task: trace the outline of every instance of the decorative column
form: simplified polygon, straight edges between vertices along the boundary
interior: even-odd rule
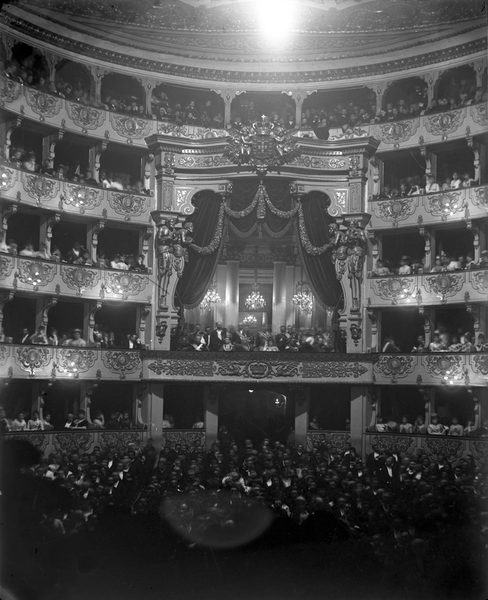
[[[2,120],[0,116],[0,139],[4,140],[3,150],[3,154],[8,161],[10,159],[11,143],[11,138],[13,131],[17,128],[21,126],[22,122],[22,117],[14,117],[10,119]]]
[[[220,385],[214,385],[204,384],[204,391],[205,413],[205,424],[206,440],[205,445],[207,451],[211,449],[212,444],[218,439],[218,424],[219,400],[220,390],[226,386]]]
[[[437,85],[440,75],[440,71],[432,71],[422,77],[426,81],[427,85],[427,106],[424,107],[424,110],[431,107],[432,101],[435,97],[437,92]]]
[[[162,446],[162,426],[164,407],[164,384],[159,382],[155,382],[150,384],[141,399],[141,417],[143,422],[147,424],[149,435],[154,441],[156,447],[159,448]]]
[[[350,428],[351,444],[364,458],[363,447],[362,449],[364,435],[363,434],[366,428],[367,421],[368,401],[368,395],[367,388],[362,386],[351,386]]]
[[[309,420],[310,388],[307,386],[298,386],[294,388],[295,410],[295,446],[302,444],[306,450],[307,447],[307,437]]]
[[[107,221],[103,219],[99,221],[92,224],[88,225],[87,230],[87,247],[91,249],[91,259],[95,264],[98,260],[98,242],[100,233],[104,230]]]
[[[307,96],[307,93],[302,90],[297,90],[292,93],[291,97],[295,100],[296,107],[295,120],[295,124],[297,129],[301,129],[302,117],[302,109],[304,100]]]
[[[42,325],[47,328],[49,320],[49,311],[57,305],[58,299],[55,297],[48,297],[42,299],[42,312],[40,322],[36,322],[36,326]]]
[[[280,326],[286,324],[287,292],[286,286],[287,282],[286,275],[287,267],[286,262],[278,261],[273,261],[273,285],[272,308],[272,324],[273,334],[277,334],[280,330]]]
[[[223,323],[225,328],[229,324],[234,324],[232,323],[227,323],[226,320],[226,308],[225,308],[227,301],[226,293],[227,289],[226,281],[227,279],[227,264],[218,264],[216,271],[216,290],[222,300],[222,302],[216,304],[214,310],[214,322],[219,321]]]
[[[225,300],[224,304],[225,312],[224,322],[226,327],[233,324],[237,329],[238,325],[239,305],[239,261],[229,260],[228,259],[226,271]]]
[[[61,217],[60,213],[56,213],[53,215],[41,215],[40,222],[40,242],[45,241],[48,252],[51,252],[52,231],[54,226],[59,222]]]
[[[92,173],[93,176],[96,181],[100,182],[100,166],[101,156],[103,152],[107,150],[107,142],[101,142],[89,148],[89,169]]]
[[[215,92],[223,98],[224,102],[224,128],[229,128],[231,124],[231,107],[233,99],[237,96],[236,91],[226,90],[220,90],[212,89],[211,91]]]
[[[54,133],[49,135],[43,136],[42,141],[42,163],[47,163],[47,166],[52,169],[54,164],[55,152],[56,147],[57,143],[63,139],[64,135],[64,130],[58,130]]]
[[[436,231],[424,226],[422,222],[419,221],[419,234],[425,239],[424,252],[425,261],[424,264],[424,272],[430,272],[433,267],[435,263],[435,257],[432,256],[433,252],[432,253],[433,248],[435,251],[435,232]]]
[[[150,314],[152,306],[149,304],[141,306],[137,306],[136,311],[138,326],[138,332],[142,347],[146,349],[150,347],[150,340],[151,334],[147,335],[146,332],[146,324],[147,318]]]
[[[4,308],[7,303],[13,300],[14,296],[14,291],[9,291],[5,294],[0,295],[0,330],[3,330]]]
[[[381,387],[371,387],[367,389],[367,394],[363,403],[363,412],[362,419],[364,430],[374,432],[375,430],[376,418],[377,414],[381,414]],[[362,436],[361,447],[361,453],[363,460],[365,459],[367,454],[371,451],[371,447],[366,436]],[[357,438],[359,428],[356,424],[354,434],[353,433],[353,421],[352,408],[351,411],[351,440]]]
[[[295,326],[295,314],[294,307],[291,302],[291,299],[293,296],[295,288],[295,265],[286,265],[285,270],[285,291],[286,295],[285,310],[285,324]]]
[[[376,96],[376,116],[378,116],[383,109],[384,103],[384,95],[387,87],[384,82],[379,82],[374,84],[373,84],[372,88]]]

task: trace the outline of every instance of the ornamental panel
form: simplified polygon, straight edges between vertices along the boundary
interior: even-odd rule
[[[58,195],[60,187],[59,181],[38,176],[23,174],[22,177],[22,182],[24,189],[30,197],[36,200],[39,205],[43,201],[47,202],[54,199]]]
[[[131,217],[138,217],[147,212],[148,208],[148,198],[132,194],[109,192],[108,195],[109,206],[118,214],[123,216],[126,221],[130,221]]]
[[[488,442],[479,440],[473,441],[470,440],[469,444],[471,452],[473,455],[478,466],[485,468],[488,463]]]
[[[96,352],[93,350],[78,348],[68,348],[64,349],[57,349],[57,368],[60,372],[68,374],[69,376],[78,377],[79,373],[84,373],[94,366],[97,356]]]
[[[350,378],[352,377],[356,379],[368,372],[368,368],[358,362],[304,362],[302,365],[302,375],[304,379],[318,378],[332,378],[336,379],[343,378]]]
[[[73,123],[81,128],[84,134],[91,130],[95,130],[102,126],[105,120],[105,111],[99,110],[92,107],[67,101],[66,104],[66,108],[68,116]]]
[[[17,439],[26,440],[42,453],[44,452],[48,444],[50,435],[47,433],[35,433],[27,431],[23,431],[21,432],[11,433],[6,435],[7,439]]]
[[[414,120],[408,120],[379,125],[380,133],[379,139],[388,144],[398,144],[411,138],[416,133],[420,122],[418,118]]]
[[[38,291],[39,286],[45,286],[52,282],[56,273],[56,265],[34,260],[23,259],[19,258],[17,262],[18,268],[16,275],[19,281],[25,284],[32,285],[34,291]]]
[[[178,164],[180,167],[191,168],[206,168],[217,167],[225,165],[229,165],[232,163],[225,157],[220,155],[206,156],[191,156],[183,155],[178,158]]]
[[[204,448],[206,436],[205,431],[174,431],[162,430],[162,443],[163,447],[167,446],[186,445],[190,453],[196,453],[201,452]]]
[[[130,139],[128,140],[138,139],[142,139],[146,137],[151,133],[152,127],[152,122],[144,119],[128,115],[111,114],[109,116],[110,121],[114,130],[121,136]]]
[[[148,281],[147,276],[137,275],[131,272],[123,271],[119,273],[115,272],[105,272],[105,290],[110,293],[120,294],[123,301],[127,300],[129,296],[137,296],[146,288]]]
[[[446,303],[448,298],[456,295],[463,287],[465,279],[464,275],[457,275],[445,273],[440,273],[439,275],[431,276],[427,276],[423,278],[423,285],[426,291],[437,295],[440,299],[442,304]]]
[[[473,354],[469,356],[469,361],[471,365],[474,372],[479,375],[484,377],[488,376],[488,354]]]
[[[158,375],[192,377],[213,377],[214,373],[214,369],[213,360],[205,361],[192,360],[190,361],[170,360],[157,359],[156,361],[148,364],[148,369]]]
[[[386,452],[398,451],[403,454],[412,454],[415,449],[416,441],[414,437],[397,435],[391,436],[376,435],[372,439],[371,443],[378,446],[381,451],[388,451]]]
[[[444,354],[440,355],[430,355],[432,356],[421,355],[421,360],[426,372],[436,378],[441,378],[444,382],[448,379],[457,377],[460,381],[463,374],[463,357],[456,355],[451,355]]]
[[[47,118],[51,118],[60,113],[62,102],[61,98],[47,94],[34,88],[25,87],[24,92],[26,100],[32,111],[40,116],[40,120],[43,121]]]
[[[103,197],[103,192],[99,189],[69,184],[66,184],[65,190],[66,194],[62,196],[62,202],[67,205],[70,205],[80,210],[80,214],[84,214],[86,210],[92,210],[100,205]]]
[[[418,199],[410,197],[411,198],[397,198],[382,202],[376,202],[372,203],[372,206],[374,214],[383,221],[393,224],[394,227],[398,227],[398,223],[407,219],[414,214],[418,206]]]
[[[483,126],[488,125],[488,118],[487,103],[472,105],[470,107],[470,113],[473,120],[476,123]]]
[[[119,351],[106,351],[102,352],[102,359],[105,366],[107,368],[113,373],[119,374],[120,379],[125,379],[126,375],[136,372],[142,368],[142,364],[139,352],[135,351],[133,352],[121,350]]]
[[[333,170],[348,170],[348,164],[344,158],[329,157],[317,157],[304,155],[293,158],[288,164],[292,165],[316,169]]]
[[[178,125],[174,123],[160,122],[158,125],[158,133],[174,137],[193,139],[211,139],[223,137],[228,137],[228,134],[225,130],[208,128],[197,127],[182,125]]]
[[[8,347],[4,346],[0,346],[0,367],[6,364],[7,360],[10,355],[10,352]]]
[[[94,441],[93,435],[89,433],[68,432],[70,433],[58,433],[54,435],[54,446],[58,452],[65,451],[69,454],[75,453],[82,454],[89,451]]]
[[[488,271],[471,271],[469,275],[472,287],[477,291],[481,293],[488,293]]]
[[[384,300],[391,300],[392,305],[397,305],[399,300],[405,299],[414,295],[416,286],[414,278],[388,278],[390,279],[371,280],[372,285],[371,286],[373,293]]]
[[[21,85],[6,77],[0,77],[0,106],[4,106],[6,103],[10,103],[15,101],[20,97],[21,89]]]
[[[462,124],[465,118],[465,111],[461,109],[445,112],[423,117],[426,130],[434,135],[446,136],[448,134],[455,132]]]
[[[61,276],[63,281],[67,286],[70,289],[76,290],[76,296],[80,298],[86,289],[93,289],[98,283],[100,279],[100,272],[97,270],[91,270],[81,266],[75,266],[73,267],[61,266]]]
[[[285,363],[277,361],[252,360],[246,361],[222,361],[216,360],[214,371],[216,376],[224,376],[239,377],[255,379],[263,379],[279,377],[299,377],[301,374],[301,364],[297,363]]]
[[[488,208],[488,186],[474,188],[474,197],[472,197],[472,201],[474,205],[480,208]]]
[[[0,280],[8,278],[11,274],[13,269],[14,263],[14,259],[10,257],[0,255]]]
[[[440,216],[443,222],[447,221],[448,217],[452,216],[456,213],[462,212],[465,209],[463,196],[461,192],[445,192],[438,194],[429,194],[424,197],[424,207],[426,211],[434,216]]]
[[[16,349],[15,356],[15,361],[22,370],[28,372],[32,378],[36,372],[42,370],[50,364],[52,357],[51,349],[37,346],[28,346],[26,347],[20,347]]]
[[[351,437],[350,433],[323,432],[319,431],[309,431],[307,435],[307,448],[310,452],[317,445],[325,445],[329,450],[342,453],[349,448]]]
[[[404,378],[414,371],[416,364],[416,358],[407,355],[383,356],[380,355],[374,365],[374,371],[390,378],[392,383],[397,383],[398,378]]]
[[[0,165],[0,191],[6,191],[14,186],[16,182],[17,176],[17,172],[4,166],[5,165]]]
[[[430,436],[432,437],[423,438],[422,443],[422,448],[427,456],[436,462],[445,457],[451,462],[458,460],[462,456],[465,449],[465,442],[462,440],[457,440],[435,436]]]
[[[126,454],[128,445],[132,443],[138,446],[142,441],[142,432],[112,432],[107,431],[100,433],[99,442],[103,450],[110,450],[118,454]]]

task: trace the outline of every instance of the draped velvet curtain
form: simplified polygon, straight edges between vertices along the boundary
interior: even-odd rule
[[[327,251],[317,256],[308,254],[303,247],[299,244],[302,261],[316,299],[324,306],[334,307],[338,306],[342,296],[341,284],[336,277],[335,267],[331,260],[331,253]],[[334,221],[327,211],[329,201],[327,196],[320,192],[312,192],[302,197],[303,218],[307,234],[313,246],[320,247],[330,242],[329,231],[329,224]]]
[[[189,259],[176,288],[176,303],[188,309],[195,308],[201,302],[211,283],[220,255],[222,243],[221,239],[217,250],[210,254],[201,254],[189,247],[188,251]],[[220,208],[222,201],[222,197],[211,190],[207,190],[196,194],[193,200],[195,211],[188,220],[193,223],[193,241],[198,246],[206,246],[212,241],[217,227]]]

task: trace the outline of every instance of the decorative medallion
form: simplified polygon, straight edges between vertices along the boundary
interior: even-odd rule
[[[372,203],[374,213],[377,217],[386,222],[391,222],[395,228],[397,227],[399,222],[407,219],[414,214],[418,206],[418,200],[411,197],[409,198],[397,198],[382,202],[376,202]]]
[[[398,378],[402,378],[405,377],[414,371],[416,364],[416,360],[414,357],[406,355],[396,355],[392,356],[384,355],[379,355],[374,365],[374,371],[388,377],[391,376],[391,383],[397,383]]]
[[[70,454],[74,453],[78,454],[82,454],[88,451],[91,447],[94,441],[94,436],[90,433],[86,433],[71,432],[67,433],[56,433],[54,436],[54,444],[57,451],[64,451]]]
[[[36,114],[40,115],[40,120],[44,121],[46,117],[51,118],[60,113],[62,102],[61,98],[44,93],[34,88],[26,87],[25,90],[25,96],[27,103]]]
[[[349,448],[351,439],[350,433],[321,432],[319,431],[308,431],[307,438],[307,448],[310,452],[316,445],[325,445],[330,451],[342,453]]]
[[[18,99],[20,95],[21,91],[21,85],[18,83],[7,77],[0,77],[0,106],[4,106],[6,103],[10,103]]]
[[[439,275],[423,277],[423,283],[424,287],[427,292],[436,294],[440,299],[442,304],[446,303],[448,298],[456,295],[463,288],[464,282],[464,275],[456,275],[445,273],[440,273]]]
[[[60,372],[66,373],[70,376],[78,377],[78,373],[84,373],[94,366],[96,359],[96,352],[93,350],[78,348],[69,348],[65,349],[57,349],[56,353],[57,357],[57,367]]]
[[[471,271],[469,275],[470,280],[473,288],[481,293],[488,293],[488,271]]]
[[[479,207],[484,209],[488,208],[488,186],[483,186],[481,187],[473,188],[474,196],[472,199],[473,204]]]
[[[407,300],[414,298],[415,294],[415,279],[402,278],[398,278],[383,279],[379,280],[373,279],[371,281],[373,293],[381,298],[385,300],[391,300],[392,305],[397,305],[399,300]]]
[[[301,365],[296,363],[285,363],[277,361],[251,360],[253,361],[223,361],[215,360],[215,375],[220,376],[241,377],[255,379],[299,377],[301,374]]]
[[[6,346],[0,346],[0,367],[6,364],[8,358],[10,353],[9,350]]]
[[[463,361],[461,356],[444,354],[440,355],[426,355],[422,354],[421,357],[422,364],[427,372],[434,377],[443,379],[443,381],[451,377],[458,377],[460,382],[463,371]]]
[[[485,468],[488,460],[488,441],[475,440],[477,441],[470,441],[470,448],[473,455],[478,466]]]
[[[305,379],[312,379],[329,378],[333,379],[352,378],[356,379],[368,372],[368,368],[364,365],[357,362],[304,362],[302,365],[302,377]]]
[[[290,164],[302,167],[326,170],[346,170],[348,166],[344,158],[328,157],[317,157],[305,155],[293,158],[290,162]]]
[[[438,436],[430,436],[422,439],[422,448],[427,456],[437,462],[446,456],[450,463],[458,460],[463,454],[465,443],[460,440],[445,438]]]
[[[170,360],[158,359],[154,362],[147,364],[148,369],[158,375],[182,377],[213,377],[214,373],[214,366],[212,360],[206,361],[190,360],[192,361]]]
[[[408,120],[383,124],[378,126],[381,132],[379,137],[382,142],[391,144],[403,142],[411,138],[417,131],[419,124],[419,119]]]
[[[100,434],[100,445],[105,450],[111,450],[118,454],[122,455],[126,453],[129,444],[133,443],[138,446],[142,441],[142,432],[131,432],[105,431]]]
[[[119,374],[120,379],[124,379],[127,374],[131,374],[141,369],[142,364],[139,352],[135,351],[133,352],[121,350],[119,351],[102,351],[102,359],[104,364],[111,372]]]
[[[82,266],[75,266],[73,267],[61,266],[61,276],[64,283],[71,289],[76,290],[77,297],[81,297],[85,290],[94,288],[98,283],[100,279],[100,271],[96,270],[90,270]]]
[[[424,123],[426,130],[434,135],[446,135],[455,132],[463,122],[465,117],[465,111],[461,109],[458,110],[450,111],[427,116],[424,116]]]
[[[356,346],[358,346],[362,336],[362,329],[358,324],[354,323],[350,325],[350,332],[351,338]]]
[[[11,188],[15,185],[16,177],[15,178],[16,172],[8,168],[3,165],[0,165],[0,190],[5,191]]]
[[[444,192],[435,196],[430,194],[424,197],[424,204],[425,210],[434,216],[441,216],[443,222],[447,221],[448,217],[464,210],[464,201],[461,192]]]
[[[0,280],[6,279],[11,275],[13,268],[14,263],[14,259],[10,257],[0,255]]]
[[[147,212],[147,197],[131,194],[123,194],[112,192],[108,192],[108,200],[111,207],[116,213],[122,215],[126,221],[130,221],[131,217],[138,217]]]
[[[45,286],[53,281],[56,273],[56,265],[34,260],[23,259],[19,258],[17,263],[19,269],[16,276],[22,283],[32,285],[34,292],[38,290],[40,286]]]
[[[151,133],[152,127],[152,121],[148,121],[144,119],[128,115],[123,115],[110,113],[109,118],[113,128],[120,136],[131,139],[142,139],[146,137]]]
[[[472,118],[474,122],[483,126],[488,125],[488,120],[487,103],[486,102],[470,106],[470,110]]]
[[[473,354],[469,356],[469,361],[471,365],[474,372],[484,377],[488,376],[488,354]]]
[[[92,107],[67,101],[66,106],[68,115],[74,124],[82,128],[84,133],[90,130],[94,130],[102,126],[105,120],[105,111],[99,110]]]
[[[381,451],[386,451],[390,452],[394,451],[398,451],[402,454],[412,454],[415,448],[415,438],[400,435],[390,436],[377,435],[372,438],[371,443],[378,446]]]
[[[92,210],[100,205],[103,197],[103,191],[98,189],[89,187],[72,185],[73,184],[66,184],[66,194],[62,198],[62,202],[67,205],[71,205],[79,210],[80,214],[84,214],[86,210]]]
[[[230,140],[224,152],[224,156],[228,158],[233,164],[242,165],[249,165],[262,178],[269,170],[279,170],[279,167],[291,161],[299,152],[298,146],[291,131],[278,126],[271,122],[263,115],[262,120],[256,122],[249,126],[243,126],[238,129],[230,130]]]
[[[22,176],[22,182],[24,189],[30,197],[36,200],[39,205],[43,201],[49,201],[53,199],[58,195],[59,189],[59,182],[55,180],[39,176],[35,176],[24,174]]]
[[[201,452],[204,448],[206,436],[205,432],[201,430],[199,431],[174,431],[163,429],[162,432],[162,442],[163,446],[187,445],[189,453],[196,453]]]
[[[34,376],[35,372],[45,368],[51,363],[52,355],[51,350],[47,348],[36,346],[24,346],[16,349],[15,356],[15,360],[18,366],[24,371],[29,372],[30,376]]]
[[[105,272],[105,290],[110,293],[120,294],[123,300],[127,300],[129,296],[137,296],[145,289],[148,283],[148,276],[138,275],[131,272],[124,271],[120,272]]]
[[[202,156],[191,156],[183,155],[178,158],[178,164],[180,167],[193,168],[206,168],[217,167],[231,164],[228,158],[224,156],[220,155]]]

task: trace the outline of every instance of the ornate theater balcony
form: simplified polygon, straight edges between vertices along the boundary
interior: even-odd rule
[[[373,277],[365,280],[365,294],[368,307],[376,308],[394,306],[423,305],[432,305],[477,302],[486,302],[488,291],[488,270],[479,269],[467,270],[469,271],[457,272],[427,273],[422,275],[406,276],[394,275],[382,277]]]
[[[0,368],[11,378],[61,379],[76,378],[82,375],[84,380],[97,380],[158,381],[247,383],[251,382],[296,383],[339,383],[361,385],[394,385],[401,381],[402,385],[453,385],[485,386],[488,375],[488,354],[366,354],[362,355],[346,354],[276,354],[255,352],[251,353],[200,353],[112,350],[103,350],[95,348],[1,345],[0,350]]]
[[[422,195],[385,199],[379,199],[369,200],[369,211],[372,215],[370,223],[371,229],[376,230],[388,229],[399,227],[426,226],[463,221],[468,222],[475,219],[486,218],[488,209],[488,186],[484,185],[475,187],[444,191]]]
[[[120,191],[110,190],[78,184],[16,169],[9,164],[0,164],[0,197],[14,202],[42,208],[59,213],[82,215],[104,220],[108,219],[121,222],[130,222],[135,224],[148,225],[151,221],[150,213],[155,207],[155,199],[149,196]]]
[[[150,275],[126,271],[115,271],[93,267],[54,262],[5,254],[0,254],[0,287],[16,291],[44,293],[53,296],[66,296],[105,301],[125,301],[151,303],[152,298],[150,280]]]

